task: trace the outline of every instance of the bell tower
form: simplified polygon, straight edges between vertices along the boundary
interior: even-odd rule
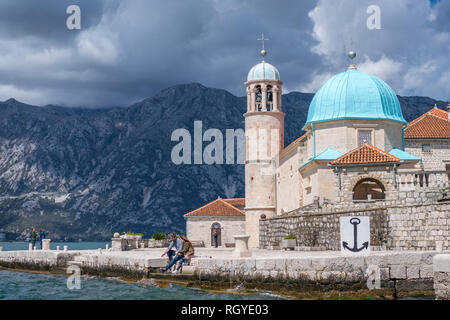
[[[266,52],[264,46],[264,33],[260,39],[262,43],[261,57],[262,55],[262,62],[256,65],[249,71],[246,84],[247,100],[247,111],[244,115],[245,119],[246,145],[245,176],[245,206],[246,232],[249,237],[249,248],[259,247],[259,221],[262,217],[270,218],[275,215],[276,191],[275,179],[276,171],[276,158],[284,147],[284,114],[282,110],[282,84],[278,70],[273,66],[265,61]]]

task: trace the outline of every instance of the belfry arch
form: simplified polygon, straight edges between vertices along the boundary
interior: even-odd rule
[[[370,200],[368,199],[377,200],[384,200],[386,195],[386,190],[382,182],[376,179],[372,178],[363,178],[356,183],[353,189],[353,200]]]

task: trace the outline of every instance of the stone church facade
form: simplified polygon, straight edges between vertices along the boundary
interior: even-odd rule
[[[234,245],[234,235],[245,233],[245,214],[244,210],[245,204],[245,199],[241,198],[235,199],[223,199],[219,198],[202,207],[185,214],[186,224],[186,234],[188,238],[197,242],[203,242],[204,246],[211,247],[215,246],[213,233],[217,234],[217,242],[218,247],[228,247]]]
[[[247,102],[247,111],[244,115],[246,135],[245,188],[244,230],[238,229],[233,232],[236,236],[241,231],[250,236],[249,247],[259,247],[261,221],[315,208],[330,207],[357,207],[362,203],[398,201],[403,195],[402,188],[428,187],[434,184],[444,187],[449,185],[450,169],[450,127],[449,112],[436,107],[408,124],[404,119],[398,98],[393,90],[381,79],[361,71],[353,64],[345,71],[330,78],[316,93],[310,105],[305,125],[300,129],[306,133],[285,147],[284,143],[284,116],[281,97],[283,84],[278,71],[274,66],[264,61],[264,54],[263,61],[251,68],[246,82]],[[198,227],[191,237],[197,239],[203,231]]]

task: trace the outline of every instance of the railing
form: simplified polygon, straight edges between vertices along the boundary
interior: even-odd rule
[[[421,189],[444,189],[450,186],[450,170],[444,171],[408,171],[398,172],[397,179],[397,183],[399,191],[409,191]]]

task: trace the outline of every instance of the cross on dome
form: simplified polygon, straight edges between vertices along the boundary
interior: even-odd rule
[[[271,40],[267,38],[264,38],[264,33],[262,33],[260,38],[256,39],[259,41],[262,41],[262,48],[261,53],[260,51],[262,58],[263,56],[263,60],[264,62],[264,58],[267,53],[264,46],[264,41],[267,40]]]
[[[352,51],[349,51],[347,55],[350,60],[350,61],[354,61],[353,60],[356,56],[356,52],[351,50]],[[356,70],[357,68],[352,62],[348,68],[348,70]]]

